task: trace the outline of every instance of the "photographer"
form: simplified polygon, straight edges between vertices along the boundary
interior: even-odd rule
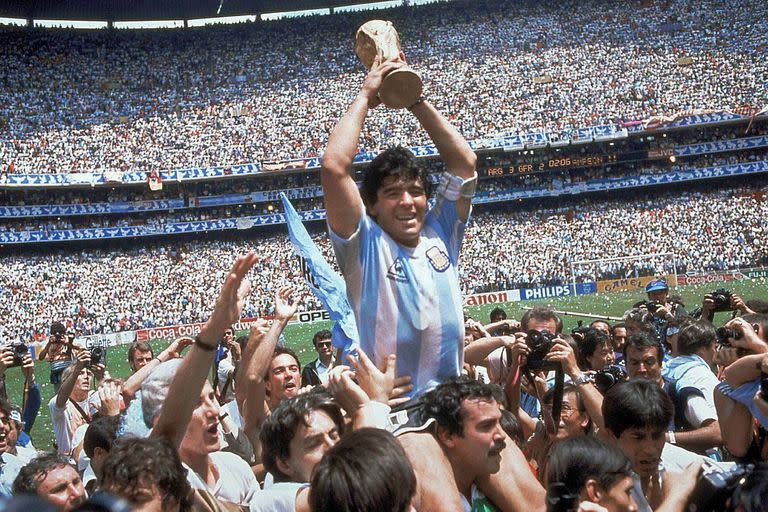
[[[657,337],[662,343],[663,348],[666,343],[666,330],[669,324],[673,319],[687,316],[684,306],[677,296],[674,300],[670,298],[668,286],[664,279],[658,279],[648,283],[645,290],[648,297],[648,301],[640,305],[641,309],[645,307],[652,317],[653,326]]]
[[[590,328],[585,334],[583,340],[578,343],[579,347],[579,363],[582,370],[586,371],[590,370],[595,371],[601,370],[605,366],[614,364],[614,354],[611,342],[610,335],[601,330]]]
[[[74,363],[65,369],[62,375],[62,383],[57,393],[49,402],[49,407],[54,435],[57,448],[60,454],[70,456],[73,449],[72,441],[76,430],[91,421],[91,407],[95,406],[96,394],[90,390],[93,374],[90,367],[91,359],[90,351],[85,350],[78,350]]]
[[[711,293],[706,294],[703,299],[699,318],[706,320],[711,323],[714,321],[714,314],[717,312],[722,312],[739,311],[743,315],[755,313],[747,305],[742,298],[735,294],[724,289],[718,289]]]
[[[38,360],[48,360],[50,364],[50,383],[54,385],[54,389],[57,393],[62,381],[62,375],[65,369],[69,367],[72,362],[73,354],[73,350],[77,347],[74,343],[74,337],[66,334],[65,326],[59,322],[55,322],[51,324],[49,341],[41,350],[38,356]]]
[[[22,419],[24,425],[23,430],[25,436],[30,433],[39,412],[42,402],[41,390],[35,380],[34,366],[34,362],[28,350],[24,351],[23,356],[20,347],[25,345],[20,344],[3,347],[0,351],[0,380],[3,392],[0,397],[7,400],[5,393],[5,380],[7,370],[14,367],[20,367],[24,380],[23,396],[22,401],[23,406]]]

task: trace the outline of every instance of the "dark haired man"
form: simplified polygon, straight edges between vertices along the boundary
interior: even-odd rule
[[[670,506],[674,502],[679,504],[680,508],[673,506],[663,510],[681,510],[691,486],[681,485],[681,494],[676,494],[677,489],[671,488],[665,502],[661,482],[669,476],[664,470],[678,470],[689,461],[696,461],[695,457],[681,460],[685,454],[665,450],[665,431],[673,416],[673,406],[670,399],[657,384],[646,379],[633,379],[617,384],[609,389],[604,398],[602,408],[605,430],[603,434],[608,440],[616,444],[632,463],[632,468],[635,473],[635,483],[632,494],[640,512],[659,511],[663,501],[665,506]],[[697,471],[690,471],[690,480],[695,480]]]
[[[312,341],[315,349],[318,354],[318,358],[307,364],[302,371],[301,378],[303,386],[314,386],[327,383],[329,374],[334,362],[334,355],[331,338],[331,332],[328,330],[320,330],[314,334]]]
[[[83,450],[89,459],[89,464],[83,475],[83,482],[89,493],[95,490],[100,481],[104,462],[111,450],[114,443],[117,438],[117,432],[120,420],[120,416],[105,416],[94,419],[88,426],[83,439]]]
[[[719,381],[711,370],[716,352],[716,333],[714,327],[706,320],[697,320],[686,325],[680,330],[677,342],[679,356],[672,358],[662,372],[663,377],[668,386],[668,391],[675,407],[675,431],[667,434],[668,442],[681,445],[687,449],[703,453],[707,449],[720,446],[722,441],[717,412],[714,401],[714,390]]]
[[[416,491],[416,477],[402,448],[391,434],[379,429],[363,428],[347,435],[325,454],[313,473],[309,504],[313,512],[378,512],[383,510],[395,512],[412,512],[411,501]]]
[[[603,330],[592,327],[590,327],[579,344],[579,363],[583,370],[587,370],[600,371],[605,365],[610,365],[614,363],[614,357],[613,348],[611,344],[610,335]]]
[[[614,354],[616,363],[623,361],[623,354],[624,348],[627,338],[627,331],[623,322],[615,323],[611,328],[611,337],[614,350]]]
[[[309,482],[314,468],[326,451],[336,444],[344,430],[344,419],[340,408],[324,389],[318,388],[301,395],[280,402],[264,422],[260,434],[262,449],[262,458],[265,469],[271,473],[276,482],[289,482],[304,483]]]
[[[424,396],[426,414],[436,422],[436,438],[446,454],[454,474],[455,480],[461,495],[465,510],[477,508],[483,501],[489,507],[487,500],[478,490],[474,483],[480,478],[499,472],[501,461],[501,454],[506,446],[507,437],[500,424],[502,396],[501,388],[495,385],[485,384],[467,377],[461,377],[440,384]]]
[[[638,331],[629,336],[623,348],[623,357],[629,378],[644,378],[656,383],[662,388],[664,387],[664,381],[661,375],[662,355],[661,346],[652,333],[645,331]]]
[[[60,455],[53,453],[45,453],[35,458],[22,468],[14,481],[12,490],[14,495],[27,494],[36,494],[57,507],[60,511],[65,512],[71,511],[84,502],[86,495],[83,484],[76,470]]]
[[[397,355],[397,377],[411,376],[413,387],[410,397],[419,397],[436,385],[461,373],[464,336],[462,301],[457,268],[461,244],[477,180],[475,169],[477,157],[459,132],[428,101],[420,99],[409,108],[433,141],[447,168],[440,180],[434,206],[428,211],[429,184],[426,173],[409,150],[399,147],[386,150],[373,160],[366,171],[360,191],[350,173],[367,112],[379,104],[378,92],[384,76],[406,65],[402,54],[397,58],[383,61],[377,57],[367,75],[360,92],[331,133],[322,162],[321,177],[331,242],[346,283],[348,297],[357,322],[360,346],[381,369],[390,355]],[[413,433],[399,436],[419,478],[418,502],[426,509],[461,510],[458,492],[447,494],[444,485],[453,485],[451,469],[434,438],[429,434]],[[527,499],[543,501],[543,490],[509,460],[511,469],[503,483],[494,486],[514,510],[528,507]],[[405,404],[402,412],[418,424],[419,403]],[[523,459],[519,450],[508,457]]]
[[[349,173],[368,110],[379,104],[378,91],[385,75],[406,65],[402,58],[375,62],[367,76],[360,92],[331,134],[322,162],[321,175],[330,235],[336,256],[347,285],[347,291],[358,325],[361,347],[380,368],[391,353],[398,356],[398,376],[411,375],[414,389],[411,396],[420,395],[441,381],[460,374],[464,330],[457,268],[459,252],[476,182],[475,154],[457,130],[426,100],[420,100],[409,108],[430,136],[449,170],[442,178],[434,207],[428,211],[429,184],[426,173],[409,150],[401,147],[386,150],[375,158],[366,171],[360,191]]]
[[[192,509],[192,490],[187,480],[187,470],[183,465],[176,450],[166,441],[161,439],[129,438],[120,439],[103,464],[101,489],[127,501],[132,510],[171,511],[186,512]]]
[[[301,371],[300,363],[297,355],[290,349],[286,347],[276,346],[273,355],[265,380],[265,387],[268,394],[268,404],[271,410],[285,399],[295,397],[302,386]]]

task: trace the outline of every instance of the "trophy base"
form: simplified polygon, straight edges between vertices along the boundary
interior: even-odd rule
[[[423,86],[420,76],[411,69],[396,69],[391,72],[384,78],[379,91],[379,98],[387,107],[395,109],[400,109],[408,107],[416,103],[421,95]]]

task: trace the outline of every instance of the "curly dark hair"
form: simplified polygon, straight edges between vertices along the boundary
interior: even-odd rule
[[[410,150],[401,146],[386,149],[381,153],[370,163],[365,172],[360,190],[363,201],[367,207],[373,206],[377,201],[377,193],[387,178],[394,177],[398,180],[405,180],[420,179],[428,199],[430,195],[430,184],[428,180],[426,170],[418,164],[414,155]]]
[[[155,438],[137,438],[129,437],[119,439],[106,458],[103,466],[100,486],[102,490],[124,499],[132,505],[142,504],[147,501],[149,488],[155,485],[161,495],[164,508],[178,503],[182,512],[191,510],[192,502],[192,490],[187,480],[186,471],[182,464],[177,451],[166,440]]]
[[[22,468],[15,479],[12,486],[12,492],[14,495],[25,494],[36,494],[39,484],[46,479],[49,472],[60,467],[71,466],[66,458],[54,452],[48,452],[37,456],[24,466]]]
[[[497,385],[483,383],[465,376],[461,376],[442,383],[424,395],[424,409],[428,417],[434,418],[438,426],[444,428],[449,434],[463,436],[464,432],[462,412],[462,403],[468,399],[475,399],[485,401],[495,401],[502,405],[505,403],[502,389]]]
[[[316,387],[309,392],[281,401],[266,419],[260,432],[260,440],[262,447],[262,459],[265,469],[272,474],[277,482],[290,481],[289,476],[280,471],[277,465],[277,459],[284,460],[290,458],[290,443],[300,425],[310,426],[308,422],[312,412],[321,411],[325,413],[333,420],[337,427],[339,435],[343,434],[344,426],[344,419],[341,409],[328,392],[322,387]]]
[[[313,472],[309,498],[310,508],[315,512],[403,512],[407,510],[416,491],[416,478],[405,452],[393,435],[383,430],[371,428],[363,428],[347,435],[325,454]]]

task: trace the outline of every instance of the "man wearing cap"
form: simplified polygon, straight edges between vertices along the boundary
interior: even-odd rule
[[[50,383],[54,385],[54,389],[57,393],[61,383],[61,375],[64,371],[72,362],[72,352],[74,344],[74,339],[67,336],[65,326],[59,322],[55,322],[51,324],[49,342],[41,349],[38,359],[43,360],[48,360],[50,364]]]
[[[666,329],[669,321],[675,318],[680,318],[687,315],[683,304],[669,301],[669,289],[667,283],[664,279],[657,279],[648,283],[645,289],[649,302],[648,306],[649,312],[654,315],[654,324],[657,337],[663,345],[666,338]]]

